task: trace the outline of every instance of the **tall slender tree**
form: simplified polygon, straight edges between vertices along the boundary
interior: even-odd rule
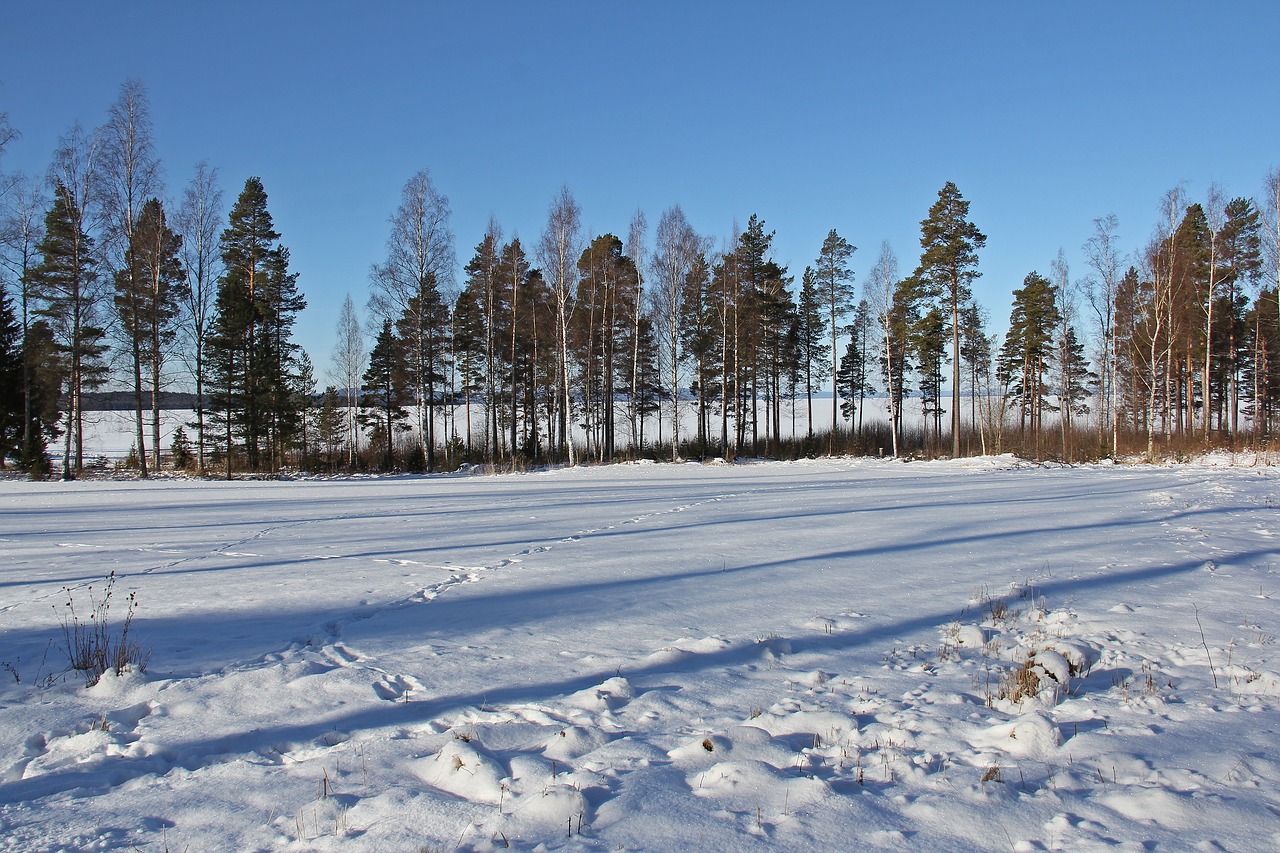
[[[1122,276],[1118,233],[1119,223],[1114,213],[1094,220],[1094,234],[1085,242],[1084,249],[1087,260],[1095,276],[1086,281],[1086,296],[1093,311],[1098,334],[1098,347],[1100,370],[1102,413],[1098,420],[1100,445],[1105,439],[1105,433],[1109,428],[1111,435],[1111,451],[1113,456],[1119,453],[1119,385],[1117,373],[1119,343],[1115,328],[1115,317],[1119,286]]]
[[[178,351],[193,382],[195,394],[196,462],[202,474],[207,468],[208,435],[206,426],[208,370],[207,348],[215,311],[217,284],[222,272],[219,233],[225,212],[216,169],[201,161],[195,168],[193,176],[186,188],[174,220],[177,232],[183,236],[180,257],[186,276],[186,286],[178,292],[182,310],[180,324],[181,341]]]
[[[821,294],[812,268],[806,266],[801,279],[801,287],[797,304],[797,342],[800,352],[800,362],[801,380],[804,384],[806,401],[807,438],[813,439],[813,414],[814,366],[825,360],[831,351],[832,344],[827,342],[827,331]]]
[[[100,315],[100,298],[97,294],[97,268],[93,240],[82,228],[77,206],[70,192],[62,184],[55,188],[55,200],[46,218],[44,237],[37,248],[43,260],[31,274],[41,306],[36,312],[46,320],[53,336],[64,382],[68,413],[63,455],[63,479],[71,479],[83,470],[83,432],[84,392],[102,384],[108,371],[103,356],[107,348],[103,341],[105,334]]]
[[[395,467],[395,436],[409,426],[410,419],[405,407],[412,399],[409,389],[409,368],[405,342],[396,335],[391,319],[385,319],[370,355],[368,368],[363,377],[360,422],[370,431],[371,445],[383,449],[382,469],[390,471]]]
[[[134,279],[138,271],[133,258],[135,237],[144,204],[162,192],[159,160],[154,151],[149,105],[144,85],[137,79],[129,79],[122,85],[119,97],[109,108],[107,121],[99,132],[102,143],[100,181],[104,219],[102,248],[114,273],[116,309],[123,328],[124,343],[130,355],[135,403],[136,447],[141,476],[147,476],[147,452],[144,425],[143,380],[145,348],[137,333],[136,320],[142,309],[136,302],[145,289],[145,283]],[[152,447],[158,460],[159,447]]]
[[[289,251],[276,242],[279,238],[267,207],[267,195],[258,177],[248,179],[229,216],[229,224],[221,239],[224,273],[220,281],[210,345],[210,359],[217,379],[228,479],[231,475],[235,438],[242,439],[246,464],[252,470],[276,468],[297,421],[289,388],[297,347],[291,340],[292,325],[305,303],[297,288],[296,275],[288,271]]]
[[[179,255],[182,239],[168,226],[163,205],[155,197],[144,204],[133,227],[123,269],[117,271],[115,277],[115,302],[123,333],[131,349],[138,409],[141,410],[141,368],[145,365],[149,370],[152,464],[157,471],[160,466],[160,394],[164,364],[174,339],[186,282]],[[138,451],[142,474],[146,474],[144,445],[139,435]]]
[[[951,420],[953,457],[960,455],[960,309],[972,297],[970,285],[979,276],[977,251],[985,246],[986,237],[968,218],[970,203],[962,197],[954,183],[948,181],[938,193],[938,199],[930,209],[927,218],[921,222],[921,260],[915,276],[933,297],[941,299],[945,311],[949,313],[952,339],[952,403]]]
[[[656,232],[654,253],[651,261],[654,289],[655,318],[661,331],[664,350],[663,354],[668,372],[668,390],[670,402],[672,461],[678,461],[680,436],[679,425],[679,377],[682,304],[687,278],[704,249],[703,241],[688,222],[681,207],[676,204],[666,210],[660,218]]]
[[[866,300],[878,329],[881,346],[879,354],[886,390],[893,456],[898,457],[901,419],[902,372],[898,367],[905,357],[905,343],[899,336],[898,310],[896,296],[899,282],[897,258],[888,241],[882,241],[877,259],[870,272],[864,289]]]
[[[501,240],[501,230],[495,220],[491,218],[485,234],[465,268],[467,279],[465,286],[481,310],[483,321],[484,364],[483,377],[485,412],[485,444],[489,461],[497,461],[501,453],[499,415],[500,386],[499,381],[504,341],[502,332],[509,310],[499,281]]]
[[[24,367],[22,330],[7,289],[0,287],[0,468],[4,468],[7,458],[21,456],[25,423],[23,378]]]
[[[835,229],[831,229],[824,240],[818,257],[815,262],[814,273],[822,305],[827,315],[830,338],[828,351],[831,357],[831,371],[833,398],[838,367],[837,358],[837,336],[845,318],[854,306],[854,275],[848,264],[856,248],[840,237]],[[833,453],[837,422],[837,408],[833,401],[830,440],[827,452]]]
[[[29,472],[42,477],[46,465],[45,448],[57,421],[56,396],[56,374],[52,360],[40,357],[49,353],[48,343],[51,333],[46,323],[37,327],[35,282],[31,274],[37,264],[38,246],[43,236],[43,224],[47,203],[36,181],[24,175],[15,175],[6,184],[7,192],[0,200],[0,266],[9,276],[16,288],[16,310],[21,332],[21,351],[23,362],[23,420],[22,457],[24,466],[33,459],[40,470]],[[53,400],[52,412],[46,412],[49,406],[40,402]]]
[[[372,267],[369,312],[375,323],[389,318],[397,323],[410,351],[410,367],[417,414],[418,436],[424,447],[428,470],[435,470],[435,425],[436,391],[442,381],[448,313],[440,287],[452,288],[455,263],[454,237],[449,225],[450,211],[448,198],[437,190],[428,171],[424,169],[412,176],[403,187],[399,207],[389,219],[391,231],[387,241],[385,262]]]
[[[336,330],[336,344],[332,355],[333,379],[339,384],[339,393],[344,399],[344,422],[347,448],[347,465],[353,469],[360,451],[358,413],[361,379],[365,370],[366,351],[361,322],[352,299],[348,293],[342,305]]]
[[[1225,304],[1229,312],[1225,345],[1226,373],[1229,387],[1226,396],[1231,435],[1238,434],[1240,354],[1239,339],[1243,337],[1244,317],[1238,315],[1238,308],[1244,301],[1244,287],[1255,287],[1259,282],[1262,269],[1261,219],[1258,210],[1250,199],[1236,198],[1227,203],[1224,210],[1225,218],[1219,237],[1217,256],[1214,263],[1218,266],[1221,283],[1226,292]]]
[[[547,222],[539,248],[539,256],[543,272],[554,298],[557,336],[556,343],[562,407],[560,414],[561,446],[566,449],[568,461],[571,466],[578,464],[572,435],[573,413],[568,352],[568,328],[574,309],[574,297],[578,274],[577,260],[581,252],[581,209],[568,187],[563,186],[549,206]]]

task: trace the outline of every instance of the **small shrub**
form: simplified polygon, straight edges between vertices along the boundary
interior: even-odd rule
[[[69,668],[82,673],[88,687],[96,684],[104,673],[110,670],[119,675],[136,668],[140,672],[145,672],[150,653],[144,650],[130,635],[132,621],[137,605],[136,592],[128,593],[125,617],[118,625],[112,625],[110,618],[110,609],[117,575],[112,571],[107,577],[102,597],[96,597],[92,586],[88,587],[89,613],[84,617],[77,611],[74,592],[68,587],[63,588],[67,594],[66,611],[60,614],[60,619]]]
[[[171,447],[171,456],[173,468],[180,471],[188,469],[194,463],[194,456],[190,441],[183,427],[179,426],[174,435]]]
[[[1039,695],[1040,687],[1040,680],[1039,673],[1035,668],[1034,658],[1029,657],[1025,663],[1013,670],[1005,672],[1000,679],[998,697],[1015,703],[1029,697],[1033,698]]]

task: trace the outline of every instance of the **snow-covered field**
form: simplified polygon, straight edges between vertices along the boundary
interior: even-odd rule
[[[621,465],[520,475],[253,482],[0,482],[0,850],[705,850],[1273,850],[1280,846],[1280,676],[1274,639],[1280,632],[1280,471],[1214,466],[1042,469],[1002,458],[926,464],[843,460],[741,465]],[[138,598],[132,633],[151,650],[149,669],[86,686],[75,674],[41,684],[64,666],[59,622],[70,596],[81,616],[111,570],[120,576],[109,615],[118,626],[130,591]]]

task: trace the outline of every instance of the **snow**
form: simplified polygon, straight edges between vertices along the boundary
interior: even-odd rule
[[[838,460],[728,465],[615,465],[508,475],[314,479],[285,482],[0,482],[0,850],[751,850],[755,849],[1272,850],[1280,846],[1280,668],[1276,662],[1280,471],[1222,463],[1041,468],[1007,457],[932,463]],[[118,579],[110,615],[118,627],[128,592],[138,597],[130,636],[151,651],[148,670],[105,675],[94,687],[63,671],[61,618],[70,599],[82,616],[112,570]]]

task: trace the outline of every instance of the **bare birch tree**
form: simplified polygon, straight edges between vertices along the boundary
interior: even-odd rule
[[[100,187],[105,222],[102,248],[110,265],[116,272],[117,307],[122,321],[116,328],[129,352],[135,407],[137,457],[142,478],[148,475],[143,411],[143,368],[149,364],[146,342],[138,325],[124,318],[135,318],[145,312],[140,302],[146,285],[138,280],[137,265],[129,262],[129,255],[133,251],[140,214],[146,201],[162,193],[160,165],[152,140],[152,125],[145,87],[139,79],[131,78],[122,85],[119,97],[108,110],[108,120],[99,132],[102,140],[101,178]],[[159,447],[153,447],[155,468],[159,468]],[[153,404],[158,401],[158,388],[152,387]],[[153,424],[153,434],[158,432],[158,424]]]
[[[218,280],[222,272],[222,258],[220,241],[221,225],[225,218],[223,194],[219,186],[217,169],[202,161],[196,165],[193,176],[185,189],[175,218],[175,227],[183,237],[180,255],[187,278],[187,287],[183,293],[179,354],[194,382],[197,437],[197,463],[200,471],[205,472],[207,460],[206,414],[207,342],[214,316]]]
[[[1121,275],[1121,257],[1118,246],[1118,220],[1114,213],[1094,220],[1095,232],[1083,246],[1088,263],[1096,275],[1086,281],[1086,296],[1094,313],[1099,335],[1099,344],[1102,411],[1099,418],[1099,432],[1101,441],[1109,424],[1111,433],[1112,455],[1118,454],[1119,418],[1119,384],[1117,380],[1118,344],[1115,327],[1115,310]]]
[[[55,335],[59,335],[58,345],[69,355],[65,371],[66,401],[66,426],[63,445],[63,478],[68,479],[84,470],[84,410],[83,391],[94,383],[99,372],[84,359],[87,349],[84,345],[85,332],[94,328],[104,319],[106,294],[99,277],[90,277],[65,298],[65,323],[55,324]],[[88,235],[98,232],[102,223],[99,184],[99,176],[102,144],[99,133],[86,133],[78,121],[61,137],[48,172],[48,181],[66,208],[72,224],[69,261],[77,267],[96,258]]]
[[[1208,444],[1211,417],[1210,388],[1213,347],[1214,307],[1216,299],[1218,260],[1218,238],[1225,224],[1226,195],[1221,186],[1215,182],[1209,185],[1204,208],[1209,240],[1209,251],[1207,291],[1204,297],[1203,307],[1206,315],[1204,349],[1202,372],[1202,425],[1203,439]]]
[[[1262,202],[1260,208],[1263,215],[1263,244],[1268,262],[1274,274],[1274,282],[1280,295],[1280,168],[1272,170],[1265,179]],[[1278,313],[1280,311],[1280,296],[1277,300]],[[1276,318],[1280,324],[1280,312]]]
[[[886,376],[886,390],[888,397],[888,410],[892,443],[892,452],[895,458],[899,455],[898,434],[897,425],[901,414],[894,409],[898,398],[894,385],[893,350],[897,344],[892,318],[894,292],[898,282],[898,261],[888,240],[882,241],[877,261],[869,273],[864,290],[864,295],[880,331],[881,355],[887,365]]]
[[[359,403],[359,390],[362,382],[366,352],[365,342],[360,319],[349,293],[341,306],[336,333],[337,340],[332,358],[332,377],[343,390],[346,401],[345,419],[348,438],[348,464],[353,467],[359,452],[359,424],[357,419]]]
[[[441,287],[452,292],[455,266],[454,236],[449,226],[450,210],[448,198],[436,190],[428,170],[423,169],[412,176],[403,187],[400,204],[389,220],[391,232],[387,240],[387,258],[382,264],[374,265],[370,274],[372,288],[369,303],[370,321],[380,328],[385,319],[398,324],[406,331],[413,379],[419,441],[423,444],[429,471],[434,468],[434,414],[435,386],[441,373],[447,318]]]
[[[632,371],[628,412],[631,425],[633,446],[639,449],[639,438],[642,434],[640,427],[640,395],[637,391],[640,383],[640,352],[641,336],[640,331],[647,291],[644,276],[647,263],[647,220],[644,212],[637,208],[630,222],[627,241],[624,252],[632,261],[636,271],[637,281],[629,322],[632,347],[631,361]]]
[[[544,275],[551,289],[556,308],[558,369],[560,374],[562,399],[561,423],[562,439],[566,447],[569,465],[577,465],[572,433],[573,416],[568,351],[568,326],[574,309],[573,300],[579,273],[577,261],[581,253],[581,209],[567,186],[562,187],[553,200],[549,209],[547,223],[539,248],[539,257]]]
[[[654,302],[658,321],[662,330],[671,398],[671,421],[672,461],[679,461],[679,401],[680,323],[685,280],[695,261],[705,251],[704,242],[690,226],[680,206],[676,204],[662,213],[657,228],[654,254],[651,264],[654,280]]]

